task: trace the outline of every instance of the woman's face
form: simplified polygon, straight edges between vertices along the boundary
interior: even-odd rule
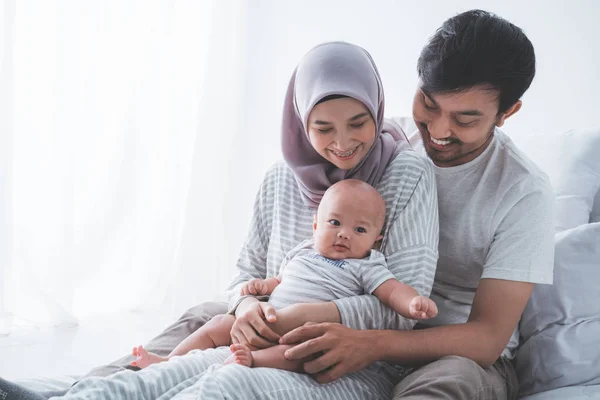
[[[309,114],[307,126],[309,139],[313,147],[320,155],[340,169],[348,170],[357,165],[367,153],[375,140],[376,132],[375,121],[363,103],[353,98],[346,97],[329,100],[316,105]]]

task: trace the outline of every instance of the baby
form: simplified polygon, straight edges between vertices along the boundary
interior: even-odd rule
[[[269,302],[277,310],[299,303],[326,302],[341,298],[369,293],[377,297],[380,301],[406,318],[421,319],[434,318],[437,314],[437,307],[431,299],[419,295],[413,288],[398,281],[387,268],[384,255],[373,248],[382,238],[381,233],[385,218],[385,202],[373,187],[364,182],[356,180],[343,180],[331,186],[325,193],[314,218],[313,229],[313,239],[302,243],[287,254],[279,276],[265,279],[255,279],[248,282],[241,289],[241,295],[269,295]],[[284,352],[292,346],[278,344],[268,349],[252,350],[243,344],[231,344],[230,332],[235,320],[234,315],[222,315],[214,318],[179,344],[168,357],[163,357],[148,352],[141,346],[135,347],[132,354],[137,358],[131,364],[143,368],[154,363],[166,361],[175,356],[180,356],[194,349],[204,349],[230,345],[232,355],[225,363],[236,363],[250,367],[269,367],[302,372],[302,362],[293,362],[284,358]]]

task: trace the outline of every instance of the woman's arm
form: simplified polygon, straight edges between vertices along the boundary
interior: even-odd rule
[[[237,273],[228,286],[227,293],[229,300],[229,308],[230,312],[234,312],[244,297],[240,293],[242,286],[247,282],[253,279],[266,279],[266,273],[267,257],[271,225],[264,216],[268,215],[265,211],[268,206],[268,177],[270,170],[263,181],[255,199],[250,228],[236,265]]]
[[[271,214],[268,210],[273,207],[273,194],[277,189],[277,166],[273,165],[268,171],[262,183],[255,200],[250,229],[236,265],[237,274],[230,283],[227,290],[230,312],[235,314],[236,320],[231,332],[232,341],[236,343],[249,344],[258,348],[271,347],[280,337],[267,326],[265,320],[275,320],[276,316],[275,310],[268,303],[260,302],[253,296],[244,296],[239,293],[245,283],[253,279],[266,279],[267,269],[267,258],[272,222],[268,219]]]

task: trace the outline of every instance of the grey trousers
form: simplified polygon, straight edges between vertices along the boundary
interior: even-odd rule
[[[512,400],[517,398],[518,390],[518,381],[511,361],[504,357],[500,357],[493,365],[487,368],[483,368],[473,361],[464,357],[454,356],[447,356],[437,361],[421,367],[405,377],[394,389],[393,399],[407,399],[414,400],[418,399],[471,400],[479,399],[484,400]]]
[[[480,399],[484,400],[492,399],[511,400],[516,399],[518,391],[518,382],[511,362],[502,356],[493,366],[484,369],[474,362],[466,358],[455,356],[449,356],[415,370],[401,381],[394,389],[394,399]],[[181,318],[168,327],[145,346],[148,350],[160,355],[167,355],[186,337],[198,329],[216,315],[227,313],[227,303],[210,302],[201,304],[190,309],[183,314]],[[89,372],[86,376],[107,376],[125,369],[139,369],[130,366],[130,362],[134,359],[130,354],[107,365],[98,367]]]

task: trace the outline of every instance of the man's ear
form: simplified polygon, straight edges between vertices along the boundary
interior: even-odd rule
[[[502,113],[500,117],[496,123],[496,126],[499,127],[503,126],[504,123],[506,119],[507,119],[516,113],[521,109],[522,105],[522,101],[518,100],[516,103],[504,112]]]

